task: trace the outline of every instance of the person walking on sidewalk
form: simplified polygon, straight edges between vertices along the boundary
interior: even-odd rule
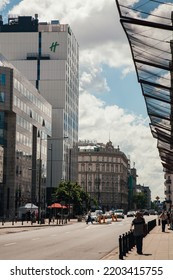
[[[165,232],[165,229],[167,222],[168,217],[166,212],[164,211],[163,211],[160,216],[159,218],[161,219],[162,232]]]
[[[146,227],[145,219],[143,217],[141,212],[137,212],[136,215],[136,217],[132,220],[131,229],[131,231],[134,227],[133,233],[134,237],[135,237],[137,253],[141,255],[143,254],[142,250],[143,246],[143,238],[145,235],[145,225]]]

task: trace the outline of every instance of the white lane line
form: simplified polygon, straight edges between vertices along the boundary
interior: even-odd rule
[[[41,238],[33,238],[32,241],[39,240]]]
[[[15,243],[6,243],[8,244],[4,244],[4,246],[9,246],[17,244]]]

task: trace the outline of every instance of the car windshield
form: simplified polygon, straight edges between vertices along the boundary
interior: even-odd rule
[[[123,213],[123,210],[119,209],[118,209],[116,210],[115,211],[115,212],[122,213]]]

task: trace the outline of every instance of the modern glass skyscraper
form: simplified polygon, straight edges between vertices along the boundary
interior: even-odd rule
[[[48,176],[47,185],[51,190],[59,184],[60,180],[77,180],[77,166],[74,172],[74,164],[71,166],[72,161],[71,156],[71,148],[77,147],[78,137],[78,113],[79,91],[79,48],[78,43],[69,25],[67,24],[60,24],[59,20],[54,20],[50,23],[44,22],[39,22],[37,14],[34,18],[29,16],[9,17],[8,23],[4,24],[1,17],[0,22],[0,50],[5,57],[31,81],[41,94],[52,106],[52,137],[48,142]]]

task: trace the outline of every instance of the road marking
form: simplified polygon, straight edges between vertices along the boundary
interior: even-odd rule
[[[84,229],[90,229],[94,227],[90,225],[89,225]]]
[[[33,241],[41,239],[39,238],[35,238],[31,240],[33,240]]]
[[[6,243],[8,244],[4,244],[4,246],[9,246],[17,244],[15,243]]]

